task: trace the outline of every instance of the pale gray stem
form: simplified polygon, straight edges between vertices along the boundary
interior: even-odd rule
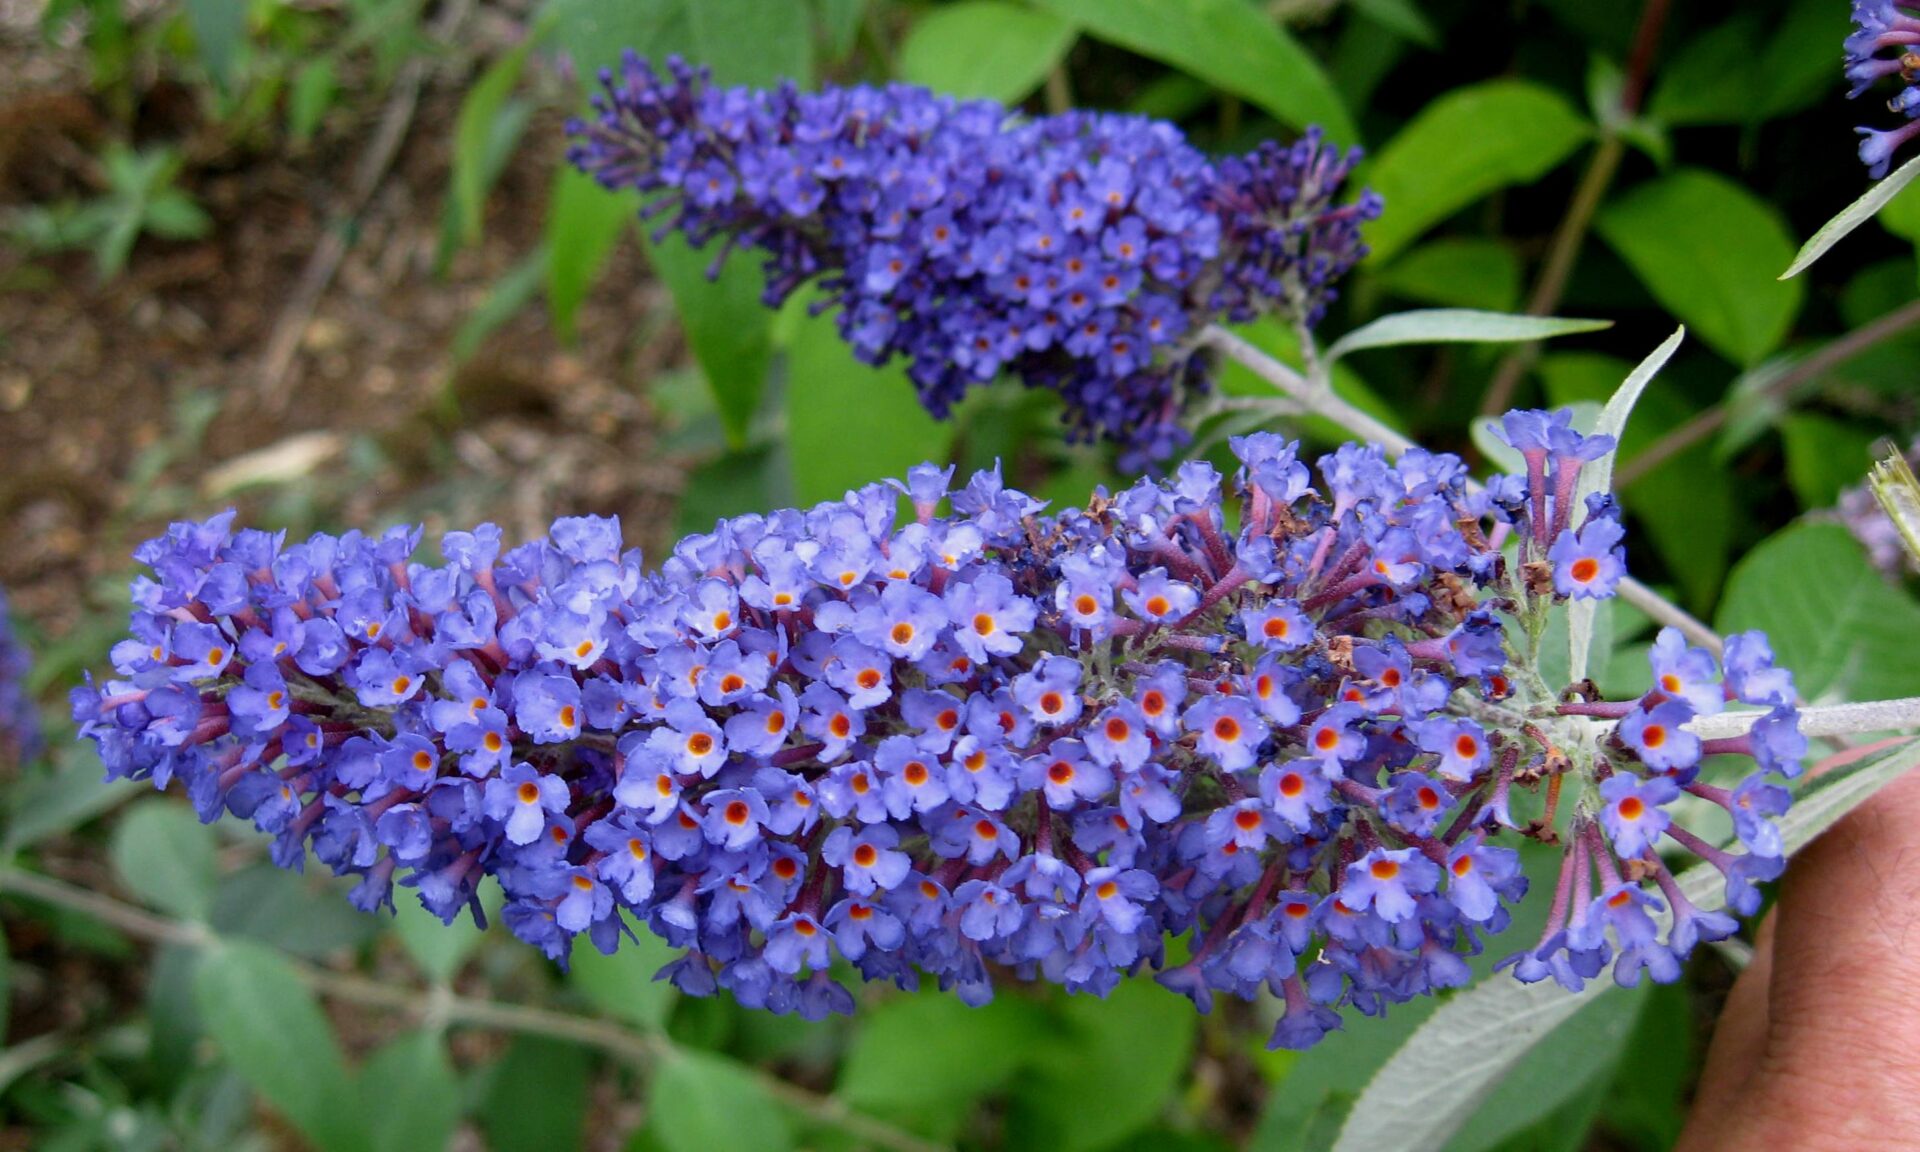
[[[1416,446],[1412,440],[1341,398],[1324,382],[1313,381],[1230,331],[1211,324],[1201,331],[1198,342],[1236,361],[1282,393],[1301,403],[1307,410],[1328,419],[1367,440],[1380,444],[1389,454],[1397,456]],[[1619,597],[1644,612],[1657,623],[1674,626],[1692,641],[1720,653],[1722,640],[1712,628],[1634,578],[1626,576],[1619,584]]]
[[[1920,696],[1899,699],[1802,707],[1799,711],[1801,732],[1808,737],[1826,737],[1885,732],[1920,731]],[[1687,729],[1703,740],[1733,738],[1747,733],[1766,711],[1738,711],[1698,717],[1687,724]]]

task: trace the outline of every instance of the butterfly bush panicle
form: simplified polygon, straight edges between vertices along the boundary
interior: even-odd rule
[[[0,589],[0,763],[22,763],[37,756],[42,746],[42,737],[34,701],[28,692],[27,683],[32,661],[28,650],[15,634],[9,604],[4,591]]]
[[[216,517],[143,545],[131,637],[113,650],[114,677],[75,693],[74,712],[114,776],[181,782],[204,819],[245,818],[273,837],[275,860],[357,876],[356,905],[388,906],[397,883],[449,921],[496,877],[511,931],[563,961],[578,936],[607,952],[643,928],[681,951],[661,974],[683,990],[813,1016],[853,1006],[830,969],[839,957],[864,978],[912,988],[923,975],[977,1004],[1003,975],[1102,994],[1143,967],[1206,1010],[1215,994],[1279,998],[1275,1045],[1310,1046],[1350,1007],[1365,1012],[1458,984],[1527,884],[1503,828],[1565,847],[1547,938],[1512,960],[1517,976],[1579,985],[1617,950],[1619,979],[1673,979],[1693,946],[1733,930],[1727,914],[1687,903],[1658,852],[1689,851],[1721,868],[1736,912],[1781,865],[1776,817],[1801,751],[1790,680],[1754,633],[1730,640],[1724,669],[1668,631],[1652,649],[1653,691],[1622,703],[1543,686],[1525,655],[1553,604],[1610,590],[1622,559],[1612,503],[1571,504],[1579,469],[1608,445],[1545,413],[1517,413],[1506,424],[1530,470],[1476,491],[1456,457],[1349,444],[1307,467],[1294,444],[1264,432],[1235,440],[1231,478],[1201,462],[1053,515],[988,471],[951,491],[952,470],[930,466],[811,509],[738,517],[684,540],[650,573],[610,519],[562,518],[545,538],[505,552],[493,526],[444,536],[439,566],[413,561],[418,531],[288,540]],[[1682,792],[1727,809],[1745,850],[1709,845],[1674,818]],[[1732,700],[1766,710],[1750,736],[1702,743],[1684,725]],[[1718,755],[1749,757],[1761,770],[1737,785],[1701,764]]]
[[[1269,143],[1244,156],[1212,162],[1169,124],[1135,116],[1079,112],[1032,119],[988,101],[958,101],[904,85],[800,90],[715,87],[705,71],[670,58],[662,72],[630,53],[618,73],[605,73],[593,120],[571,124],[573,162],[611,189],[639,189],[662,238],[676,230],[697,247],[720,241],[713,271],[735,247],[762,254],[768,306],[778,306],[804,285],[815,282],[855,355],[876,365],[901,355],[925,406],[943,417],[971,386],[1005,373],[1061,394],[1074,433],[1122,440],[1135,460],[1164,457],[1184,436],[1175,421],[1186,384],[1203,385],[1203,368],[1189,354],[1193,331],[1215,317],[1241,321],[1272,312],[1310,324],[1321,317],[1335,280],[1366,252],[1358,227],[1381,209],[1371,192],[1344,206],[1332,203],[1358,152],[1340,153],[1311,131],[1290,147]]]
[[[1903,87],[1887,102],[1889,111],[1905,115],[1906,123],[1892,130],[1856,129],[1862,137],[1858,154],[1876,180],[1886,175],[1894,153],[1920,133],[1920,85],[1915,84],[1920,68],[1920,4],[1907,0],[1853,0],[1852,15],[1855,31],[1845,39],[1846,78],[1853,84],[1848,97],[1857,99],[1887,77],[1898,77]]]

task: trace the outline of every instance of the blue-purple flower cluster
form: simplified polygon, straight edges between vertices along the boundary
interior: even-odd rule
[[[1858,154],[1876,180],[1886,175],[1895,152],[1920,133],[1920,87],[1915,82],[1920,73],[1920,18],[1911,13],[1920,6],[1905,0],[1853,0],[1852,19],[1856,29],[1845,41],[1847,79],[1853,84],[1848,97],[1857,98],[1885,78],[1896,75],[1904,86],[1888,103],[1889,110],[1906,116],[1906,123],[1892,130],[1856,129],[1862,136]]]
[[[1291,442],[1264,432],[1233,441],[1240,469],[1227,479],[1202,462],[1056,515],[984,472],[956,491],[937,466],[806,510],[738,517],[680,542],[657,572],[646,571],[611,519],[562,518],[546,538],[505,552],[493,526],[444,536],[439,566],[414,561],[418,531],[287,540],[216,517],[143,545],[131,637],[113,649],[114,678],[75,692],[74,713],[113,775],[181,782],[205,820],[230,812],[273,836],[273,858],[359,877],[352,900],[366,910],[390,904],[396,881],[449,921],[495,876],[513,932],[561,960],[579,935],[608,952],[642,926],[682,951],[661,975],[694,995],[725,987],[744,1003],[814,1016],[853,1006],[829,968],[841,958],[864,978],[913,986],[924,972],[971,1003],[991,997],[995,970],[1101,994],[1144,966],[1205,1009],[1215,993],[1283,1000],[1273,1043],[1304,1048],[1338,1025],[1343,1005],[1365,1012],[1468,980],[1466,962],[1526,888],[1516,851],[1490,840],[1503,826],[1551,841],[1564,778],[1576,782],[1572,872],[1589,862],[1610,882],[1599,898],[1563,879],[1567,945],[1537,950],[1539,964],[1587,965],[1612,925],[1623,949],[1656,976],[1725,920],[1690,908],[1658,956],[1616,897],[1647,910],[1674,891],[1653,846],[1660,834],[1726,868],[1736,908],[1779,856],[1764,830],[1785,794],[1751,785],[1723,795],[1693,775],[1700,755],[1743,750],[1780,769],[1795,755],[1790,683],[1752,638],[1729,649],[1729,691],[1776,707],[1748,745],[1699,746],[1680,725],[1716,705],[1697,654],[1664,637],[1654,655],[1661,688],[1632,705],[1535,698],[1507,640],[1520,617],[1563,598],[1549,576],[1515,571],[1502,545],[1520,539],[1520,568],[1550,565],[1536,539],[1573,538],[1575,584],[1614,516],[1602,503],[1574,525],[1560,477],[1605,446],[1541,412],[1509,423],[1544,436],[1540,474],[1474,490],[1458,458],[1350,444],[1318,460],[1319,488]],[[1661,816],[1680,789],[1728,803],[1753,854],[1720,854]],[[1544,782],[1553,801],[1539,820],[1516,821],[1516,798]]]
[[[1211,163],[1171,125],[1139,117],[1077,112],[1029,120],[994,102],[953,100],[905,85],[800,90],[713,87],[706,74],[672,58],[661,73],[629,53],[618,76],[605,73],[594,120],[573,123],[572,161],[609,188],[641,190],[649,216],[666,216],[659,235],[678,230],[696,247],[721,239],[714,267],[735,247],[763,254],[770,307],[816,280],[856,356],[875,365],[903,355],[924,405],[943,417],[971,386],[1005,373],[1061,393],[1073,432],[1122,440],[1142,458],[1163,457],[1183,436],[1176,422],[1185,382],[1204,383],[1182,342],[1195,326],[1216,318],[1243,320],[1274,312],[1312,324],[1332,294],[1332,283],[1365,252],[1358,229],[1381,210],[1371,192],[1342,207],[1332,202],[1357,155],[1326,147],[1313,130],[1288,148],[1270,143],[1242,157]]]
[[[31,654],[14,633],[9,605],[4,591],[0,589],[0,764],[19,764],[37,755],[42,745],[42,737],[35,705],[26,688],[31,665]]]

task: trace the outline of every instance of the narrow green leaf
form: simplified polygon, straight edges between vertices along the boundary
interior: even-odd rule
[[[730,259],[723,264],[716,279],[706,277],[714,253],[692,249],[676,233],[655,244],[641,232],[651,266],[673,295],[687,340],[713,394],[730,448],[744,449],[748,432],[764,395],[771,359],[774,315],[761,301],[764,279],[756,264],[746,259]]]
[[[460,1087],[448,1057],[442,1037],[436,1031],[418,1030],[403,1035],[373,1054],[361,1069],[360,1080],[372,1152],[421,1152],[447,1148],[461,1116]]]
[[[451,343],[451,352],[455,362],[463,362],[472,357],[491,334],[508,321],[532,300],[545,280],[549,251],[543,243],[493,284],[480,305],[462,322]]]
[[[575,315],[638,208],[632,194],[612,192],[568,163],[559,166],[545,224],[548,254],[546,291],[551,321],[561,341],[571,344],[576,338]]]
[[[812,38],[809,16],[805,5],[794,0],[689,0],[686,11],[696,62],[711,67],[719,84],[769,86],[790,79],[804,89],[812,84]]]
[[[1613,437],[1615,448],[1581,470],[1572,507],[1580,509],[1589,495],[1610,490],[1618,449],[1630,416],[1643,391],[1679,347],[1686,335],[1686,328],[1678,329],[1630,373],[1602,410],[1593,433]],[[1595,623],[1599,601],[1584,598],[1569,604],[1569,683],[1576,683],[1587,678]]]
[[[787,1118],[752,1072],[739,1062],[715,1054],[683,1050],[656,1069],[649,1091],[649,1131],[668,1152],[712,1152],[718,1148],[733,1152],[780,1152],[793,1146]]]
[[[1741,367],[1749,367],[1781,345],[1804,297],[1802,286],[1769,280],[1768,272],[1786,261],[1792,245],[1778,209],[1721,175],[1702,169],[1677,169],[1636,188],[1599,212],[1595,229],[1633,270],[1655,298],[1710,346]]]
[[[248,0],[187,0],[186,8],[199,58],[218,89],[225,93],[232,88],[239,56],[246,39]]]
[[[1358,350],[1398,345],[1432,343],[1496,343],[1525,342],[1565,335],[1596,331],[1611,327],[1612,321],[1557,318],[1486,312],[1464,309],[1425,309],[1384,316],[1346,334],[1327,349],[1324,359],[1329,363]]]
[[[1581,993],[1569,993],[1550,981],[1527,985],[1501,975],[1466,990],[1439,1007],[1366,1086],[1336,1144],[1334,1152],[1358,1152],[1386,1148],[1414,1152],[1440,1148],[1482,1104],[1498,1083],[1559,1025],[1612,988],[1609,968],[1587,984]],[[1920,761],[1920,743],[1912,743],[1815,780],[1779,823],[1785,850],[1791,854]],[[1701,863],[1679,876],[1680,887],[1691,901],[1716,907],[1723,878],[1712,866]]]
[[[952,441],[953,425],[934,420],[921,405],[900,361],[878,369],[857,362],[828,316],[821,316],[803,320],[787,352],[786,412],[796,494],[803,505],[841,497],[852,489],[889,478],[904,477],[908,469],[924,461],[944,461]]]
[[[1521,80],[1496,80],[1453,91],[1432,102],[1381,149],[1364,180],[1384,198],[1388,211],[1366,228],[1371,264],[1383,264],[1429,228],[1491,192],[1507,186],[1532,183],[1557,166],[1591,136],[1591,125],[1562,97],[1549,89]]]
[[[965,0],[934,9],[916,22],[900,50],[897,69],[902,80],[961,98],[984,98],[1008,104],[1017,103],[1036,88],[1065,55],[1077,35],[1074,25],[1057,15],[1001,0]]]
[[[1320,125],[1331,140],[1343,146],[1361,142],[1358,130],[1334,87],[1311,54],[1257,6],[1245,0],[1036,0],[1035,5],[1082,27],[1089,35],[1189,72],[1252,103],[1292,128]]]
[[[611,957],[587,946],[575,950],[568,979],[603,1014],[651,1030],[663,1029],[677,995],[673,984],[655,979],[655,974],[678,954],[652,933],[642,932],[637,942],[626,942]]]
[[[186,919],[205,922],[211,912],[217,872],[213,834],[186,805],[157,799],[133,806],[116,827],[110,853],[122,883],[150,906]]]
[[[205,951],[195,977],[195,996],[206,1027],[220,1047],[228,1065],[323,1152],[361,1152],[368,1147],[362,1109],[356,1106],[353,1085],[338,1045],[313,994],[281,956],[257,944],[226,940]]]
[[[305,145],[311,141],[332,104],[338,89],[334,63],[330,57],[322,57],[303,66],[295,73],[288,99],[288,133],[296,145]]]
[[[1793,671],[1799,693],[1810,703],[1893,698],[1920,694],[1920,665],[1912,660],[1913,637],[1920,634],[1920,607],[1910,595],[1886,581],[1845,527],[1834,523],[1803,523],[1783,529],[1754,548],[1732,571],[1715,624],[1722,633],[1751,629],[1764,629],[1781,665]]]
[[[29,770],[8,787],[6,828],[0,844],[6,853],[15,852],[49,836],[66,832],[136,795],[151,790],[150,784],[123,779],[102,785],[104,771],[93,743],[76,741],[52,747],[48,755],[52,766],[42,771]]]
[[[456,116],[452,160],[452,199],[458,226],[458,237],[462,243],[473,244],[481,235],[485,200],[492,181],[487,177],[488,159],[497,126],[521,75],[535,41],[530,37],[487,67],[467,93]]]
[[[1797,275],[1811,265],[1848,234],[1873,217],[1891,200],[1920,174],[1920,157],[1915,157],[1872,185],[1869,190],[1825,224],[1801,247],[1779,279],[1785,280]]]

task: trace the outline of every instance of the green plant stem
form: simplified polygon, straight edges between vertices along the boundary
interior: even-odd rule
[[[444,989],[403,986],[320,967],[298,959],[282,956],[304,984],[326,997],[390,1010],[451,1027],[463,1026],[546,1037],[596,1047],[643,1069],[680,1056],[680,1048],[663,1033],[634,1031],[605,1020],[535,1006],[453,994]],[[215,945],[219,938],[204,925],[167,918],[101,893],[42,874],[11,868],[0,871],[0,892],[78,912],[136,938],[198,949]],[[815,1093],[755,1068],[751,1072],[767,1093],[813,1121],[832,1126],[872,1145],[900,1152],[947,1152],[947,1147],[851,1109],[836,1097]]]
[[[1228,356],[1310,411],[1380,445],[1396,457],[1416,445],[1412,440],[1339,397],[1328,385],[1312,381],[1224,328],[1212,324],[1201,332],[1197,342]],[[1676,626],[1690,639],[1718,653],[1723,645],[1718,634],[1703,622],[1632,577],[1623,578],[1619,586],[1619,596],[1659,623]]]
[[[1829,343],[1776,378],[1747,403],[1788,403],[1805,387],[1851,358],[1920,322],[1920,299],[1891,311]],[[1616,487],[1623,488],[1655,470],[1674,456],[1718,431],[1729,419],[1733,409],[1727,402],[1702,412],[1669,432],[1620,466],[1616,475]]]

